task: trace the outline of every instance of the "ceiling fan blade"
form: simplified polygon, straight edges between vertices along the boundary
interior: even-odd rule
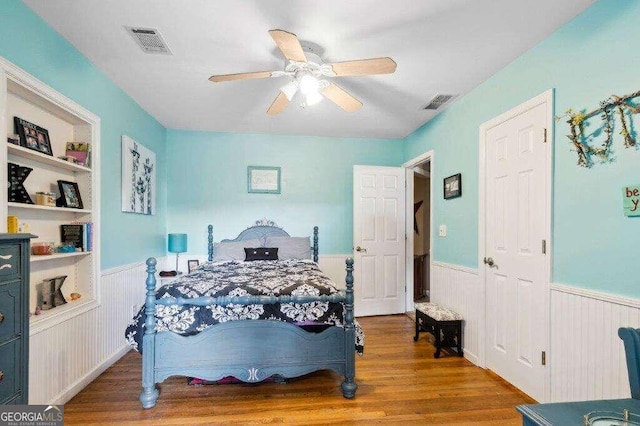
[[[285,108],[288,105],[289,101],[286,96],[283,92],[279,92],[278,96],[275,99],[267,111],[267,114],[271,115],[275,115],[281,113]]]
[[[299,62],[307,62],[304,52],[296,35],[283,30],[270,30],[269,32],[275,42],[285,57],[285,58]]]
[[[361,108],[363,104],[355,98],[338,86],[332,83],[324,89],[323,89],[321,93],[330,100],[348,112],[353,112]]]
[[[219,75],[210,76],[209,80],[212,82],[220,82],[240,80],[249,79],[254,79],[267,78],[272,76],[272,72],[262,71],[263,72],[240,73],[235,74]]]
[[[376,58],[360,60],[342,62],[331,64],[333,70],[336,76],[371,75],[378,74],[389,74],[395,72],[397,64],[390,57],[383,57],[381,58]]]

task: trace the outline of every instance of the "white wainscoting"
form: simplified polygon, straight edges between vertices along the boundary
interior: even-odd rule
[[[319,255],[318,264],[321,270],[335,283],[338,288],[342,289],[346,288],[346,284],[345,280],[346,276],[346,265],[345,261],[348,257],[352,257],[352,254],[335,254],[331,255]]]
[[[640,300],[622,297],[559,284],[551,285],[551,397],[552,402],[621,398],[630,398],[630,392],[623,343],[616,333],[619,327],[640,327]]]
[[[465,358],[477,365],[479,361],[478,358],[481,332],[480,327],[484,327],[484,321],[482,317],[484,311],[483,307],[479,301],[484,300],[482,294],[482,288],[477,270],[471,268],[440,262],[432,261],[431,266],[430,301],[451,309],[462,315],[464,319],[463,332],[463,350]]]
[[[76,317],[30,336],[29,383],[29,404],[64,404],[122,356],[130,349],[124,338],[124,331],[133,315],[133,306],[139,307],[144,302],[146,273],[144,263],[137,263],[103,271],[101,275],[101,305]]]

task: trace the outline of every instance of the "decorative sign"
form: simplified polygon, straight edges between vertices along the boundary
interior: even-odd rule
[[[281,190],[280,188],[281,182],[281,171],[280,167],[248,166],[247,171],[248,176],[247,181],[248,193],[265,193],[280,194]]]
[[[149,215],[155,214],[156,210],[156,158],[155,153],[132,139],[126,135],[122,135],[122,212],[128,212]]]
[[[636,185],[634,186],[627,186],[623,187],[622,191],[623,195],[623,205],[624,215],[629,217],[634,216],[640,216],[640,185]]]

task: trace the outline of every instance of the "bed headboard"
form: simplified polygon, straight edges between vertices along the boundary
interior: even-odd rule
[[[220,241],[222,242],[232,242],[266,238],[270,236],[275,237],[291,237],[288,233],[274,222],[264,219],[258,221],[252,226],[244,230],[234,239],[226,239]],[[318,262],[318,227],[314,225],[313,232],[313,244],[311,247],[314,262]],[[213,240],[213,226],[208,224],[208,260],[212,262],[213,256],[214,245]]]

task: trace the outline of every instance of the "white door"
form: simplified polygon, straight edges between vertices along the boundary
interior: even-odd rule
[[[405,168],[369,166],[354,166],[354,251],[355,269],[354,273],[355,309],[356,316],[382,315],[405,312]]]
[[[505,121],[485,130],[485,191],[486,197],[484,266],[486,284],[487,352],[486,366],[538,401],[544,401],[545,373],[543,356],[548,340],[547,303],[548,283],[546,249],[548,206],[547,188],[549,143],[545,141],[545,131],[551,112],[551,104],[539,103]]]

